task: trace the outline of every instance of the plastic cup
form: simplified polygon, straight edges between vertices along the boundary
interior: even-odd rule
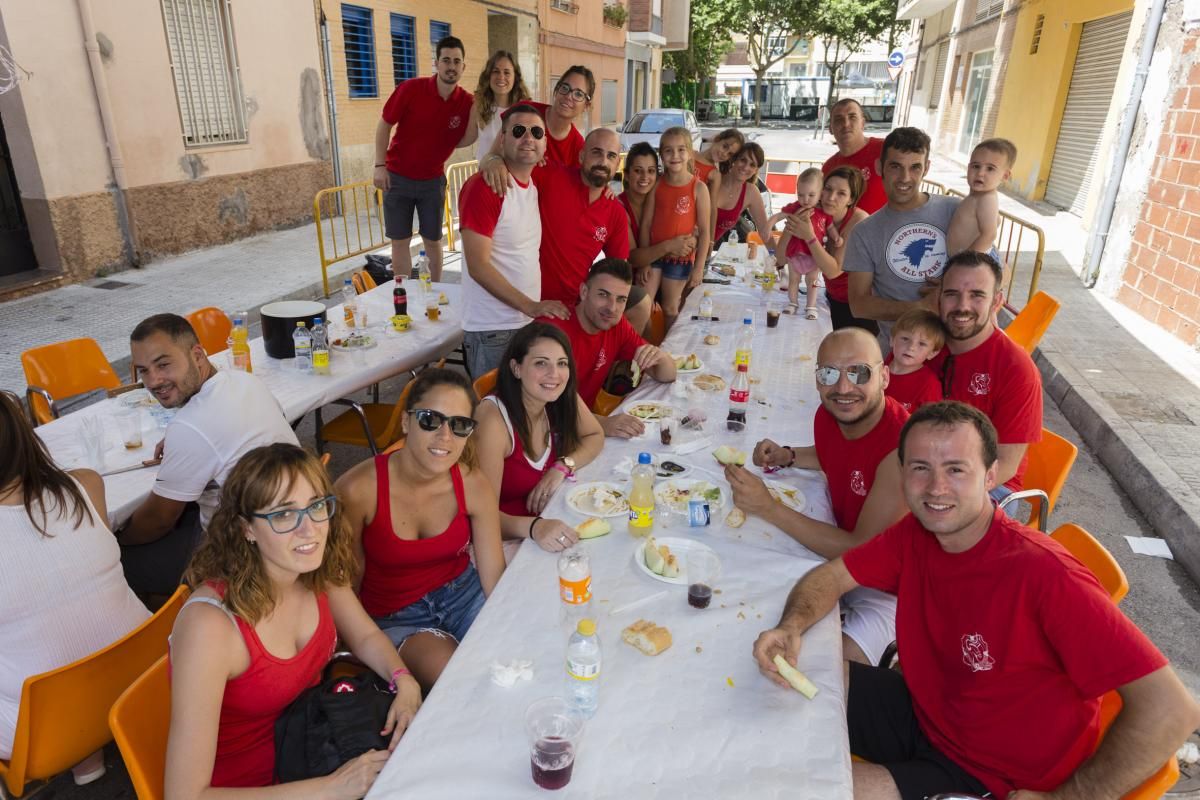
[[[766,324],[767,328],[777,328],[782,310],[782,305],[777,301],[771,301],[767,303],[766,318]]]
[[[686,574],[688,585],[688,604],[694,608],[703,609],[709,607],[719,570],[720,563],[716,554],[708,550],[692,549],[686,554],[685,563]]]
[[[97,471],[103,471],[105,467],[106,455],[106,449],[103,419],[93,416],[88,416],[81,419],[81,437],[86,463],[93,469]]]
[[[425,304],[425,311],[427,318],[431,321],[438,321],[440,318],[440,310],[436,294],[431,293],[426,297]]]
[[[117,423],[125,448],[129,450],[141,448],[143,443],[142,428],[142,416],[139,408],[129,408],[119,411],[116,415]]]
[[[583,730],[584,718],[565,698],[555,696],[541,699],[530,705],[526,713],[525,722],[530,748],[531,772],[534,783],[542,788],[554,790],[563,788],[570,782],[579,738]]]

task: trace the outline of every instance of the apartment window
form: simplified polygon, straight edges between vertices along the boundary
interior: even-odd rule
[[[1040,14],[1036,17],[1029,55],[1037,54],[1040,44],[1040,40],[1044,26],[1045,14]]]
[[[378,96],[378,84],[376,70],[373,31],[373,12],[369,9],[343,3],[342,12],[347,77],[350,98],[369,98]]]
[[[431,50],[436,61],[437,55],[435,48],[438,42],[445,37],[451,35],[451,23],[432,20],[430,22],[430,32]]]
[[[618,81],[613,80],[603,79],[601,87],[601,125],[609,125],[617,122],[617,113]]]
[[[1002,13],[1005,4],[1005,0],[977,0],[975,20],[976,23],[989,19]]]
[[[392,13],[390,17],[390,26],[394,83],[398,84],[416,76],[415,27],[414,17]]]
[[[248,139],[240,74],[228,0],[162,0],[163,19],[175,86],[185,147],[244,142]]]

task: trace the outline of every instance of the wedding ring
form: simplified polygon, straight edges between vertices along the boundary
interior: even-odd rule
[[[565,545],[566,542],[564,533],[559,535],[558,540],[560,543]]]

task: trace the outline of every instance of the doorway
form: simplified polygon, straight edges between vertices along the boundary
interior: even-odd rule
[[[3,118],[0,118],[0,276],[7,276],[34,269],[38,266],[31,242],[28,226],[21,201],[12,159],[4,132]]]
[[[964,119],[959,140],[959,152],[968,156],[978,140],[983,126],[994,51],[988,50],[974,54],[971,62]]]

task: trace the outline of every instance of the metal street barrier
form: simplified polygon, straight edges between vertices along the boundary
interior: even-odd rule
[[[313,203],[313,217],[316,228],[324,294],[327,299],[330,295],[328,272],[329,266],[340,261],[381,248],[390,242],[384,233],[383,210],[383,194],[369,180],[320,190],[315,196]]]

